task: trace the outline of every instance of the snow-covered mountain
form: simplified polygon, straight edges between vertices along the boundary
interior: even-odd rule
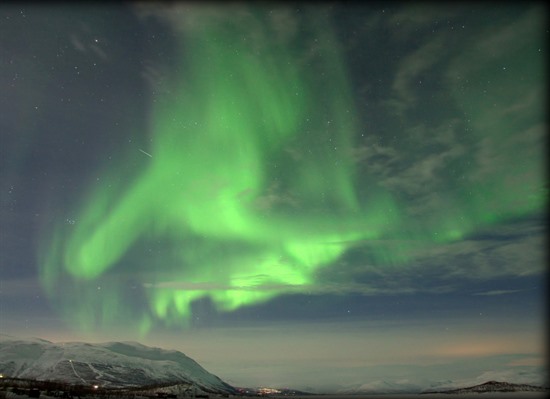
[[[390,394],[413,393],[421,392],[421,386],[413,383],[407,380],[393,381],[384,381],[379,380],[352,386],[339,390],[337,394],[348,394],[352,395],[363,394]]]
[[[482,383],[464,380],[460,381],[454,381],[450,380],[437,382],[421,381],[412,382],[406,379],[391,381],[385,381],[377,380],[362,384],[358,384],[340,389],[335,393],[345,395],[395,394],[416,394],[439,393],[456,393],[454,394],[469,393],[498,392],[528,392],[526,391],[546,392],[550,390],[547,386],[543,385],[520,383],[499,382],[493,380]]]
[[[232,393],[236,390],[216,376],[208,372],[192,359],[180,352],[149,347],[133,342],[113,342],[94,344],[76,342],[62,343],[54,343],[39,339],[23,340],[0,334],[0,373],[8,377],[42,380],[61,381],[73,384],[86,385],[98,385],[105,388],[116,387],[135,387],[164,384],[185,385],[208,392],[219,393]]]
[[[484,383],[473,386],[449,390],[437,391],[430,391],[433,393],[450,393],[457,394],[474,393],[497,392],[537,392],[548,391],[548,389],[543,387],[526,384],[517,384],[505,382],[493,381],[489,381]]]

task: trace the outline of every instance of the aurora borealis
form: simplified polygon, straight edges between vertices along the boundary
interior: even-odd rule
[[[545,23],[538,6],[449,6],[409,5],[373,6],[199,5],[174,3],[89,8],[3,6],[1,84],[9,93],[2,102],[2,288],[2,306],[0,333],[24,332],[23,325],[41,309],[60,324],[33,328],[53,336],[109,337],[122,335],[151,342],[176,342],[185,353],[206,345],[201,339],[223,337],[237,349],[236,330],[265,348],[287,334],[289,348],[318,329],[321,342],[361,342],[362,332],[374,331],[377,340],[386,336],[368,324],[404,323],[412,338],[423,336],[408,319],[417,316],[437,338],[432,326],[460,320],[455,330],[475,341],[475,324],[484,325],[482,341],[516,313],[526,318],[525,330],[511,330],[492,355],[541,356],[539,344],[514,346],[522,335],[537,343],[541,333],[541,276],[545,275],[543,245],[547,199],[545,168]],[[349,372],[354,375],[372,361],[367,354]],[[20,307],[30,313],[24,323],[14,312]],[[349,331],[338,334],[334,324],[349,323]],[[496,298],[515,297],[513,305],[503,305]],[[216,367],[216,355],[198,353],[208,359]],[[493,318],[472,321],[470,313]],[[452,356],[453,350],[441,351],[436,356]],[[468,341],[462,347],[484,347]],[[386,337],[401,342],[391,330]]]
[[[220,310],[228,310],[265,301],[289,288],[309,290],[316,269],[334,262],[357,240],[377,238],[395,226],[397,210],[389,193],[373,184],[366,201],[357,196],[352,158],[352,138],[357,135],[352,103],[334,39],[326,38],[326,43],[312,61],[327,66],[324,83],[309,79],[294,56],[269,38],[271,32],[261,32],[266,39],[242,38],[243,26],[236,30],[233,21],[213,23],[198,10],[200,28],[179,46],[189,49],[181,55],[193,61],[183,64],[188,70],[187,81],[168,81],[152,112],[151,130],[153,134],[147,168],[129,181],[116,180],[129,187],[122,189],[113,183],[114,178],[110,174],[89,198],[75,225],[58,239],[63,250],[47,260],[42,273],[47,285],[55,289],[55,280],[60,272],[66,272],[77,281],[93,281],[120,262],[126,252],[144,236],[144,240],[169,240],[174,243],[173,251],[159,253],[154,265],[173,265],[168,276],[163,275],[167,266],[156,267],[157,279],[146,286],[153,318],[184,322],[189,317],[191,301],[209,296]],[[294,148],[294,160],[283,151],[297,147],[307,132],[315,132],[319,144],[303,153]],[[311,33],[323,37],[329,34],[313,26]],[[88,315],[89,297],[83,296],[83,311]],[[313,99],[327,97],[326,104],[320,104]],[[251,24],[261,25],[261,21],[249,17]],[[255,55],[253,46],[260,46],[262,52]],[[102,322],[110,316],[101,314]],[[111,297],[105,301],[121,301]]]

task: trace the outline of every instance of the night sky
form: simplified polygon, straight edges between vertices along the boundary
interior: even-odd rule
[[[261,6],[147,2],[107,6],[8,4],[0,8],[0,333],[56,341],[133,341],[182,351],[227,382],[240,386],[281,386],[317,390],[385,382],[424,385],[442,381],[503,380],[541,384],[545,362],[546,227],[548,190],[546,170],[547,9],[540,4],[370,3],[366,6],[265,4]]]

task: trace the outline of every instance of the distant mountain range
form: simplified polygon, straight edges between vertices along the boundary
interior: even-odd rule
[[[463,394],[470,393],[499,392],[524,392],[528,391],[537,392],[549,392],[549,388],[535,385],[510,383],[506,382],[490,381],[480,384],[471,386],[456,388],[445,388],[441,386],[438,388],[432,387],[427,389],[418,384],[411,383],[407,381],[396,382],[378,381],[368,383],[339,390],[338,394],[346,395],[373,394],[429,394],[434,393]]]
[[[207,371],[196,362],[181,352],[150,347],[134,342],[112,342],[96,344],[75,342],[65,343],[54,343],[40,339],[31,339],[23,340],[0,334],[0,376],[43,381],[57,381],[75,385],[91,387],[97,386],[103,389],[116,388],[150,388],[157,392],[176,395],[194,393],[261,395],[307,395],[307,393],[291,389],[269,388],[235,388]],[[362,394],[441,393],[461,394],[466,393],[543,391],[548,392],[549,388],[534,385],[492,381],[477,385],[465,387],[450,381],[427,388],[406,380],[393,382],[375,381],[338,390],[337,394],[347,395]]]
[[[550,391],[549,388],[526,384],[517,384],[505,382],[493,381],[487,381],[489,382],[469,387],[448,390],[438,391],[427,391],[422,393],[438,393],[459,394],[474,393],[497,392],[525,392],[529,391],[542,392],[546,392]]]
[[[187,389],[222,394],[231,394],[236,392],[235,388],[207,371],[192,359],[180,352],[149,347],[133,342],[113,342],[94,344],[76,342],[64,343],[54,343],[39,339],[22,340],[0,334],[0,374],[6,377],[67,382],[65,383],[89,386],[97,385],[103,388],[121,388],[140,387],[150,385],[178,386],[178,390]]]

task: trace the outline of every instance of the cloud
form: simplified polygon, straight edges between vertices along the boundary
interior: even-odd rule
[[[291,192],[285,191],[282,189],[280,184],[278,181],[274,181],[266,188],[265,192],[255,198],[253,204],[256,209],[260,211],[267,211],[271,210],[277,206],[284,205],[292,207],[296,207],[299,205],[299,201],[293,196]]]
[[[186,291],[251,291],[264,292],[269,291],[300,292],[307,286],[301,285],[277,284],[261,283],[262,278],[260,276],[260,282],[252,283],[249,285],[227,284],[216,282],[205,281],[203,282],[198,282],[176,281],[156,283],[143,283],[143,288],[160,289],[168,289]]]
[[[359,294],[371,296],[385,294],[409,294],[417,291],[415,287],[403,286],[404,287],[394,286],[390,287],[382,285],[352,282],[340,282],[336,283],[323,281],[310,284],[298,284],[294,285],[288,284],[262,283],[263,278],[260,276],[259,281],[251,283],[247,285],[231,284],[226,284],[213,281],[196,282],[182,281],[175,281],[155,283],[143,283],[142,286],[146,289],[166,289],[186,291],[233,291],[266,292],[275,291],[287,294],[330,295],[353,294]],[[432,287],[427,287],[422,290],[428,292],[433,291]]]
[[[539,223],[539,233],[535,235],[525,234],[519,238],[516,234],[513,240],[509,240],[505,237],[484,239],[468,239],[428,248],[416,258],[415,263],[434,268],[440,271],[442,277],[450,278],[483,279],[511,276],[524,276],[538,274],[545,270],[544,261],[545,235]]]
[[[105,51],[101,47],[104,41],[101,41],[91,33],[91,29],[87,26],[84,25],[79,33],[71,33],[69,36],[69,40],[72,44],[73,48],[79,52],[86,54],[93,53],[98,57],[104,61],[107,61],[109,57]]]
[[[439,195],[433,195],[433,193],[439,191],[433,188],[447,184],[448,165],[464,153],[464,149],[459,145],[454,145],[440,151],[441,152],[424,153],[424,156],[409,161],[407,165],[402,165],[399,171],[381,181],[381,184],[386,187],[392,192],[407,195],[409,210],[416,214],[422,211],[437,209],[441,209],[442,204],[437,205],[433,202],[437,200]],[[418,197],[412,202],[411,197]]]
[[[405,57],[400,63],[394,78],[392,86],[395,96],[388,104],[391,107],[400,115],[410,107],[416,105],[416,91],[423,86],[421,74],[426,74],[432,67],[437,62],[441,60],[442,51],[446,42],[446,35],[439,35],[434,38],[426,42],[419,48]]]
[[[446,343],[441,346],[435,345],[433,350],[438,356],[454,358],[455,357],[462,358],[487,356],[505,353],[521,353],[525,351],[525,346],[517,343],[517,337],[486,337],[473,339],[471,337],[461,342]]]
[[[406,205],[411,215],[421,215],[431,211],[445,209],[445,202],[474,189],[476,194],[487,188],[489,200],[479,201],[478,197],[471,202],[506,213],[531,207],[543,181],[543,156],[545,124],[540,122],[543,101],[543,90],[537,78],[543,65],[542,58],[536,58],[538,53],[525,50],[536,45],[536,36],[543,30],[537,7],[526,12],[516,21],[503,20],[489,28],[473,25],[452,35],[447,31],[434,37],[422,30],[429,21],[436,25],[452,25],[451,10],[446,7],[430,7],[426,5],[416,5],[398,10],[386,22],[393,32],[419,31],[395,70],[388,69],[392,76],[392,94],[381,102],[388,106],[387,113],[401,121],[395,129],[395,141],[378,142],[374,135],[355,151],[353,156],[367,171],[380,179],[380,184],[396,194],[417,198]],[[530,197],[523,200],[513,193],[521,184]],[[429,109],[437,110],[422,118],[422,125],[415,120],[416,114],[425,115]],[[534,62],[514,63],[513,59],[525,59],[528,55]],[[480,34],[483,40],[468,40]],[[423,85],[428,80],[432,83],[425,89]],[[513,190],[510,194],[502,193],[503,190]]]
[[[527,357],[516,359],[511,361],[506,364],[508,366],[545,366],[547,360],[542,357],[538,356],[536,357]]]
[[[449,184],[458,177],[452,176],[454,169],[453,165],[469,151],[468,147],[459,140],[458,120],[452,119],[431,127],[421,124],[406,128],[402,131],[403,140],[406,144],[381,143],[375,136],[368,137],[363,141],[363,145],[354,149],[351,155],[358,163],[360,168],[377,180],[378,184],[403,201],[409,216],[448,208],[448,204],[443,202],[446,196],[457,189]]]
[[[73,45],[75,49],[81,52],[85,52],[86,50],[85,46],[84,45],[81,41],[75,34],[71,34],[70,37],[71,44]]]
[[[0,281],[0,298],[6,299],[9,297],[17,298],[22,297],[28,297],[29,293],[37,295],[42,295],[43,289],[38,281],[34,278],[22,278],[8,279],[4,277]]]
[[[477,293],[472,294],[472,295],[477,296],[488,296],[505,295],[520,292],[524,290],[491,290],[489,291]]]
[[[273,5],[269,10],[268,17],[264,22],[267,26],[260,24],[252,8],[248,4],[231,2],[226,4],[218,3],[159,3],[139,2],[134,5],[134,11],[139,19],[157,18],[171,26],[174,30],[190,34],[200,32],[207,26],[215,25],[221,30],[233,27],[247,27],[243,40],[248,40],[252,47],[261,45],[265,39],[264,35],[267,28],[273,36],[272,38],[282,43],[286,43],[293,39],[299,30],[299,21],[292,7]]]
[[[493,25],[484,29],[478,37],[479,31],[476,35],[480,40],[469,41],[470,45],[466,48],[453,59],[449,73],[453,76],[465,75],[470,73],[474,70],[482,69],[490,62],[496,60],[506,58],[511,54],[519,51],[527,45],[535,36],[542,40],[544,33],[544,9],[537,5],[533,5],[520,16],[509,22],[505,22],[498,25]],[[470,62],[473,58],[478,62]]]
[[[419,32],[426,31],[440,33],[441,29],[449,26],[453,20],[460,19],[466,11],[466,8],[460,4],[447,3],[443,6],[439,5],[434,6],[426,3],[415,3],[411,4],[406,4],[400,8],[387,19],[387,25],[391,30],[392,34],[398,39],[403,39]]]
[[[336,264],[321,270],[318,274],[318,283],[312,288],[313,292],[353,293],[372,295],[427,293],[447,293],[464,289],[465,282],[481,282],[493,279],[502,279],[537,275],[545,271],[545,244],[546,240],[545,227],[541,220],[535,218],[498,225],[461,240],[444,243],[421,242],[413,238],[398,240],[378,240],[357,242],[350,254]],[[496,287],[491,291],[483,291],[472,295],[489,296],[510,294],[523,291],[523,289],[514,290],[509,287]],[[377,260],[372,254],[381,250],[390,257]],[[353,255],[354,250],[358,255]]]

